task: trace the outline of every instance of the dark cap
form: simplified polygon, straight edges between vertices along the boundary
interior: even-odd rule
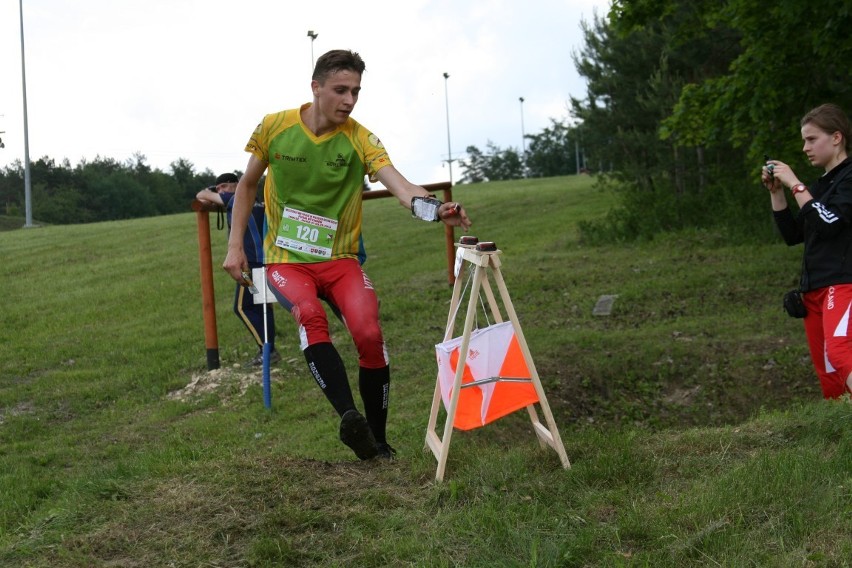
[[[234,173],[226,173],[219,175],[216,179],[216,185],[224,183],[238,183],[239,179]]]

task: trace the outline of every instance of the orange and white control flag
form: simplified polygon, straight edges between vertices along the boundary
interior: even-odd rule
[[[462,379],[462,385],[478,381],[497,378],[530,379],[531,375],[525,361],[511,322],[505,322],[474,330],[471,334]],[[532,382],[511,382],[492,381],[461,389],[453,426],[463,431],[483,426],[515,411],[535,403],[539,400]],[[463,338],[459,337],[436,345],[438,372],[442,398],[446,409],[450,408],[452,390],[460,356],[460,349]]]

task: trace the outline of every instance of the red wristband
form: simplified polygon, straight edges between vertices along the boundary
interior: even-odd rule
[[[791,187],[790,192],[791,190],[791,194],[795,195],[799,193],[803,192],[809,189],[802,183],[798,183]]]

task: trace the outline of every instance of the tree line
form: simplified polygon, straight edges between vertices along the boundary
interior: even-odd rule
[[[197,173],[193,164],[182,158],[170,163],[170,173],[150,167],[144,155],[137,153],[124,162],[98,156],[91,161],[81,160],[75,167],[66,159],[59,163],[46,156],[31,162],[30,167],[33,220],[50,224],[72,224],[144,217],[185,212],[199,189],[211,185],[217,176],[208,169]],[[24,164],[18,160],[0,171],[0,195],[6,216],[24,217]]]
[[[466,147],[467,157],[461,161],[462,176],[459,183],[474,183],[530,177],[549,177],[573,174],[586,169],[584,158],[580,145],[578,128],[570,125],[564,120],[550,119],[551,125],[540,133],[524,135],[528,147],[523,151],[510,147],[504,149],[488,141],[484,152],[474,145]]]

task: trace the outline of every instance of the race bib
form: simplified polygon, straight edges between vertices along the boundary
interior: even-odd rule
[[[331,258],[333,244],[338,226],[337,220],[295,209],[285,207],[275,243],[278,247],[324,259]]]

